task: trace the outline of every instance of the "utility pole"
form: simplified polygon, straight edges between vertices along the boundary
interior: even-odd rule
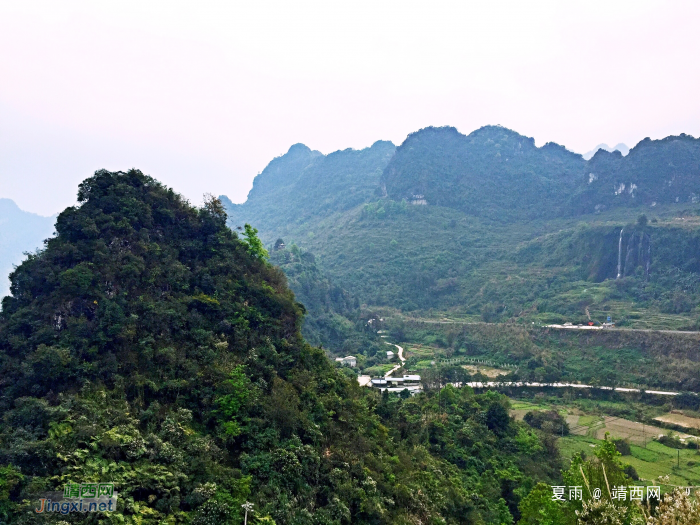
[[[442,382],[441,371],[441,363],[442,362],[438,361],[438,389],[439,387],[438,396],[438,412],[442,414],[441,397]]]
[[[247,515],[249,511],[252,511],[254,504],[250,503],[251,502],[247,502],[241,506],[245,510],[244,525],[247,525]]]

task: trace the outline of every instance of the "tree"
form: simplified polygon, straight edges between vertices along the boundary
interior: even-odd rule
[[[552,500],[552,490],[550,486],[544,483],[538,483],[520,503],[519,508],[521,515],[518,525],[562,525],[566,524],[565,515],[562,509],[564,503]]]
[[[258,234],[258,230],[254,228],[249,224],[246,223],[244,227],[244,231],[243,235],[245,239],[244,242],[247,246],[248,253],[252,256],[265,261],[269,255],[262,242],[257,235]]]

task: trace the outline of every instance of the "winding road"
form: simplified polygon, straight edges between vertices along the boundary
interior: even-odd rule
[[[670,334],[689,335],[699,335],[700,331],[673,330],[663,329],[623,328],[625,327],[608,327],[581,325],[557,325],[554,324],[550,325],[537,326],[540,328],[568,330],[602,330],[614,332],[653,332]],[[447,324],[470,325],[480,325],[499,324],[497,323],[492,323],[456,320],[415,318],[406,317],[405,319],[409,321],[430,324]],[[528,325],[512,325],[515,326],[521,326],[528,329]]]
[[[394,346],[398,349],[398,355],[400,363],[387,372],[384,377],[386,378],[390,377],[392,373],[401,368],[404,364],[406,360],[403,356],[403,347],[392,343],[386,342],[384,343],[389,345]]]
[[[676,396],[681,392],[652,390],[642,390],[634,388],[615,387],[607,386],[596,386],[584,384],[570,383],[560,383],[516,382],[467,382],[465,383],[451,383],[451,385],[456,387],[467,386],[474,388],[521,387],[536,387],[571,388],[608,390],[622,392],[643,392],[648,394],[652,394],[666,396]]]

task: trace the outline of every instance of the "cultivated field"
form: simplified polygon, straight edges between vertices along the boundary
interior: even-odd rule
[[[632,465],[640,478],[640,483],[652,483],[662,485],[659,480],[659,476],[670,476],[669,484],[684,486],[700,486],[700,454],[698,450],[685,448],[677,449],[666,446],[653,439],[663,435],[668,435],[671,431],[660,427],[648,425],[622,418],[598,413],[591,413],[578,407],[513,399],[511,403],[511,415],[521,421],[527,412],[538,410],[556,410],[565,417],[570,429],[570,435],[558,439],[558,446],[566,465],[576,452],[590,456],[608,433],[612,439],[626,439],[630,444],[631,454],[620,458],[623,464]],[[672,423],[676,425],[679,418],[698,419],[675,413],[666,413],[658,417],[675,416]],[[696,439],[685,433],[671,432],[683,440]]]
[[[654,418],[654,420],[663,423],[665,423],[688,429],[696,429],[700,430],[700,419],[687,416],[676,411]]]

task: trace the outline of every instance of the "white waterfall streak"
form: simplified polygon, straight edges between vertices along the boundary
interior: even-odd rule
[[[621,276],[621,257],[622,241],[622,237],[624,229],[625,228],[622,228],[620,233],[618,251],[618,260],[617,271],[617,275],[616,279],[619,279]]]

